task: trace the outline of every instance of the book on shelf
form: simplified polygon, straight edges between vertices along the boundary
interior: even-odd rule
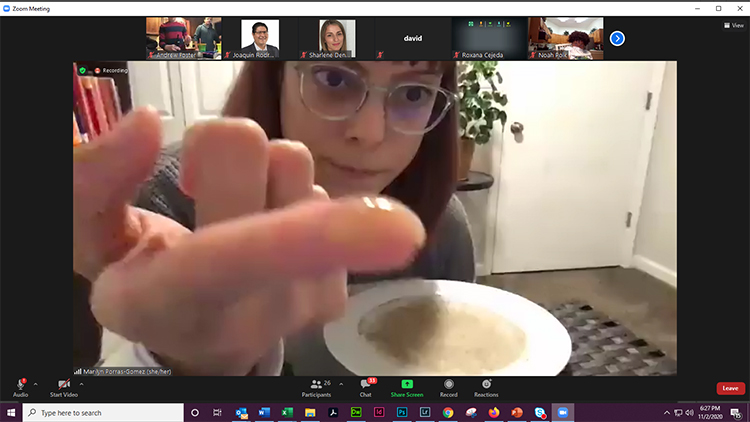
[[[73,112],[74,124],[74,146],[93,141],[113,128],[122,117],[121,103],[115,82],[113,78],[79,75],[78,66],[74,63],[74,108]]]
[[[76,117],[75,112],[73,112],[73,129],[74,147],[81,145],[83,142],[79,128],[78,123],[78,121]]]
[[[88,111],[89,109],[80,77],[78,73],[78,68],[74,62],[73,68],[74,72],[73,88],[74,106],[74,115],[76,116],[79,126],[80,131],[82,135],[93,135],[93,123]]]
[[[95,78],[91,76],[82,76],[81,81],[83,86],[85,98],[87,99],[88,108],[93,124],[93,131],[96,138],[109,130],[103,103],[98,85]],[[95,139],[93,136],[91,140]]]

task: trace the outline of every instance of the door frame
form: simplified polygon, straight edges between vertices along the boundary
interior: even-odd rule
[[[623,239],[622,250],[621,266],[625,268],[633,267],[636,237],[648,172],[655,130],[657,121],[662,89],[666,68],[666,61],[657,61],[654,65],[649,91],[651,95],[650,107],[646,114],[641,137],[641,142],[636,161],[636,168],[634,174],[634,185],[631,191],[630,204],[629,208],[631,213],[630,224],[626,229]]]
[[[662,88],[666,67],[666,61],[653,62],[652,75],[648,91],[652,94],[650,107],[645,116],[642,129],[634,174],[634,181],[629,202],[629,208],[631,213],[630,226],[626,228],[621,247],[621,259],[620,265],[625,268],[632,267],[637,230],[646,182]],[[495,183],[488,194],[488,207],[485,220],[485,227],[488,234],[485,238],[484,257],[481,276],[495,274],[494,261],[496,229],[498,206],[499,184]],[[491,148],[492,153],[491,168],[493,177],[500,174],[506,132],[504,127],[498,139],[495,139],[500,148]],[[644,97],[644,108],[646,99]]]
[[[148,105],[154,105],[148,103],[147,96],[143,94],[144,87],[134,83],[135,75],[142,72],[149,75],[155,70],[151,69],[145,69],[144,66],[148,67],[153,66],[165,66],[169,92],[166,101],[171,108],[167,113],[165,110],[159,110],[160,119],[162,120],[163,133],[165,145],[181,141],[186,127],[185,105],[183,99],[183,86],[181,79],[180,67],[178,61],[134,61],[127,64],[129,73],[132,104],[133,108]],[[164,95],[163,86],[160,95]],[[161,69],[156,69],[157,72],[161,72]]]
[[[183,91],[181,100],[184,105],[184,110],[186,126],[189,127],[195,124],[220,117],[219,114],[205,114],[201,113],[201,107],[199,103],[203,94],[200,78],[200,69],[197,67],[202,65],[215,66],[232,66],[232,80],[229,87],[230,92],[245,62],[239,61],[234,61],[230,62],[218,60],[210,61],[179,61],[181,83]],[[227,97],[229,92],[224,95]]]

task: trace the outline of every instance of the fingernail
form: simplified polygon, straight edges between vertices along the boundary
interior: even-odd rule
[[[361,198],[366,210],[370,210],[368,218],[377,219],[382,219],[388,224],[397,225],[413,238],[418,246],[422,246],[426,239],[426,235],[425,230],[420,218],[408,207],[397,200],[382,196],[366,196]]]
[[[419,217],[407,207],[398,201],[390,198],[379,196],[367,196],[359,198],[346,200],[347,206],[344,211],[335,215],[328,228],[327,233],[331,242],[347,245],[350,251],[354,255],[366,258],[364,262],[371,264],[375,267],[406,263],[413,258],[415,251],[419,250],[424,245],[426,238],[425,230]]]
[[[300,152],[310,155],[310,152],[308,148],[304,143],[297,141],[282,139],[276,139],[271,141],[272,144],[276,144],[281,147]]]

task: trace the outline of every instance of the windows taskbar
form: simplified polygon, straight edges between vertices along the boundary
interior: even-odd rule
[[[662,422],[716,420],[723,421],[748,422],[749,403],[721,404],[699,403],[615,403],[520,403],[516,404],[426,403],[402,405],[390,403],[369,404],[335,403],[318,405],[302,404],[249,405],[239,404],[184,404],[184,420],[194,422],[249,420],[257,422],[303,422],[307,421],[322,422],[344,421],[355,422],[387,421],[392,422],[466,422],[471,421],[504,422]]]
[[[748,422],[749,403],[504,403],[491,404],[459,403],[419,403],[415,404],[371,403],[278,403],[270,404],[223,403],[217,404],[201,403],[121,404],[49,403],[25,404],[0,402],[0,421],[72,420],[68,417],[84,416],[91,421],[112,422],[142,420],[166,422],[223,422],[244,421],[267,422],[502,422],[694,422],[710,420],[721,421]]]

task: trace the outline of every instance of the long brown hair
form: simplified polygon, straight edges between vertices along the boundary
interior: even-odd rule
[[[420,218],[430,236],[440,220],[455,189],[457,171],[458,127],[458,106],[454,106],[440,123],[433,129],[424,135],[423,140],[414,158],[408,166],[382,193],[397,199],[412,209]],[[258,61],[246,63],[237,79],[221,114],[231,117],[246,117],[254,120],[262,126],[270,139],[283,139],[280,115],[281,92],[285,61]],[[453,92],[457,92],[455,62],[433,62],[432,66],[439,66],[443,71],[441,86]],[[256,97],[263,101],[253,101]]]
[[[330,25],[334,25],[339,27],[343,35],[344,40],[342,44],[340,51],[347,51],[347,46],[346,42],[347,40],[345,28],[341,22],[337,20],[326,20],[321,27],[320,36],[321,50],[325,51],[329,51],[327,45],[325,41],[325,36],[327,29]]]

